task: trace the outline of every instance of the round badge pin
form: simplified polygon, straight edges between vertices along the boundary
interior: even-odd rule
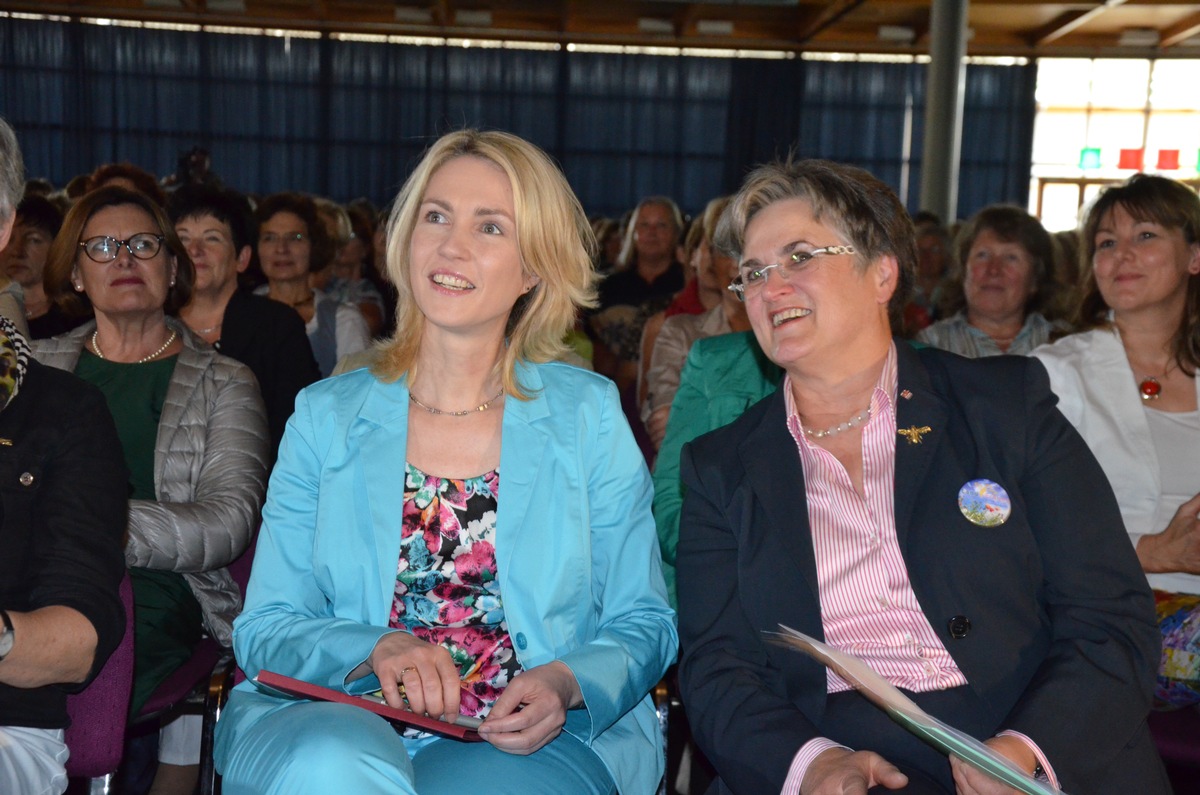
[[[1003,524],[1011,514],[1011,500],[1005,489],[996,482],[986,479],[976,479],[964,484],[958,494],[958,505],[964,516],[974,524],[985,527],[994,527]]]

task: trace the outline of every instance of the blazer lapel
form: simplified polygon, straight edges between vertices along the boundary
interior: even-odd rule
[[[747,545],[756,546],[765,542],[764,536],[771,536],[786,548],[811,591],[813,602],[819,604],[819,589],[815,557],[808,518],[804,474],[795,442],[786,426],[785,395],[781,386],[773,395],[771,406],[757,426],[740,443],[738,451],[750,485],[768,520],[765,526],[749,517],[744,528],[761,536],[745,540]]]
[[[404,379],[390,384],[373,379],[358,416],[353,422],[348,433],[348,444],[352,446],[357,442],[360,452],[354,463],[365,489],[368,526],[357,528],[357,533],[372,538],[376,556],[377,581],[370,584],[380,598],[367,601],[368,619],[372,624],[386,625],[395,587],[396,569],[399,557],[403,511],[409,393]]]
[[[932,390],[930,379],[915,350],[907,342],[896,340],[898,379],[896,406],[897,431],[895,444],[894,497],[895,523],[900,549],[905,549],[915,504],[928,471],[947,430],[948,413],[945,404]]]
[[[505,399],[500,464],[500,495],[498,501],[496,550],[497,566],[500,572],[509,572],[518,537],[527,527],[541,525],[526,519],[546,453],[550,437],[544,422],[551,415],[543,393],[544,384],[535,366],[522,363],[517,368],[517,380],[533,398],[527,402],[510,397]]]

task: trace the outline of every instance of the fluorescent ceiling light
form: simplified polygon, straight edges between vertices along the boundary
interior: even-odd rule
[[[1152,47],[1156,46],[1160,43],[1161,39],[1159,32],[1155,29],[1141,28],[1132,28],[1121,31],[1118,41],[1118,46],[1143,47]]]
[[[638,19],[638,30],[643,33],[658,35],[671,35],[675,33],[673,23],[669,20],[646,17],[642,17]]]
[[[914,41],[915,37],[915,32],[913,28],[905,26],[891,25],[881,25],[878,29],[878,40],[883,42],[900,43],[910,43]]]
[[[492,23],[492,12],[488,10],[466,10],[464,9],[455,11],[455,23],[458,25],[472,27],[489,27]]]
[[[729,20],[705,20],[697,20],[696,27],[697,33],[701,35],[712,36],[731,36],[734,31],[734,23]]]
[[[412,24],[432,24],[433,20],[431,9],[411,6],[396,6],[394,9],[394,18],[396,22]]]

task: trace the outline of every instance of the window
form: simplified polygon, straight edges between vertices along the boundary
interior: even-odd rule
[[[1030,211],[1036,213],[1051,232],[1075,227],[1082,207],[1093,199],[1102,186],[1123,180],[1139,169],[1190,182],[1200,178],[1200,94],[1194,86],[1200,70],[1200,60],[1075,59],[1043,59],[1038,62],[1037,101],[1032,152]]]

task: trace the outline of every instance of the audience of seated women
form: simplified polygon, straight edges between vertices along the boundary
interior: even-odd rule
[[[329,296],[339,301],[355,305],[363,315],[372,337],[377,337],[383,332],[388,314],[385,309],[383,294],[370,277],[374,262],[373,242],[374,230],[369,218],[360,211],[343,209],[350,233],[348,238],[341,246],[328,273],[328,278],[322,289]]]
[[[939,306],[943,300],[944,283],[949,276],[953,259],[951,234],[937,222],[931,222],[917,228],[917,261],[913,293],[904,310],[904,332],[913,334],[933,323],[939,316]]]
[[[600,285],[598,310],[589,317],[588,329],[596,342],[595,363],[597,371],[612,378],[622,392],[635,384],[643,329],[650,316],[666,307],[685,284],[685,267],[675,260],[676,248],[683,226],[682,215],[674,201],[664,196],[651,196],[640,201],[628,230],[622,251],[619,269],[605,277]]]
[[[1076,318],[1079,332],[1033,352],[1046,366],[1061,410],[1089,444],[1113,486],[1129,538],[1154,590],[1163,647],[1158,673],[1157,707],[1170,708],[1200,703],[1200,445],[1200,199],[1192,188],[1163,177],[1139,175],[1106,190],[1089,210],[1080,239],[1084,294]]]
[[[674,654],[674,635],[657,580],[658,556],[645,553],[648,491],[609,390],[548,360],[564,356],[547,331],[571,310],[590,308],[592,272],[622,264],[599,286],[600,311],[587,317],[603,370],[624,386],[637,368],[643,422],[656,448],[653,501],[669,602],[676,602],[675,567],[685,492],[699,490],[684,522],[708,524],[684,531],[685,578],[714,568],[710,540],[717,453],[700,436],[737,420],[787,376],[801,398],[822,350],[760,349],[746,313],[728,281],[749,285],[738,262],[717,252],[712,238],[728,198],[710,201],[689,248],[696,278],[687,292],[675,251],[683,216],[669,199],[653,196],[637,205],[622,241],[619,223],[600,219],[598,255],[574,199],[556,171],[551,192],[567,203],[554,209],[532,193],[550,167],[530,145],[502,134],[463,132],[440,140],[400,195],[390,228],[327,201],[280,193],[260,204],[261,235],[243,196],[211,187],[183,186],[167,202],[175,234],[155,206],[166,199],[152,175],[128,163],[106,163],[85,179],[92,191],[64,221],[53,203],[31,193],[18,205],[12,239],[0,253],[0,273],[19,284],[39,359],[92,381],[106,396],[131,471],[128,557],[138,604],[138,704],[188,654],[202,631],[227,644],[240,598],[223,568],[242,550],[255,524],[265,476],[300,394],[301,413],[291,424],[250,614],[238,624],[239,648],[256,668],[281,668],[354,693],[373,687],[434,712],[485,716],[485,744],[473,751],[411,733],[396,737],[334,713],[368,750],[314,772],[301,757],[325,721],[244,685],[221,732],[228,791],[305,791],[323,781],[433,794],[504,781],[513,792],[638,790],[659,763],[650,747],[644,691]],[[1192,465],[1200,431],[1200,199],[1180,182],[1140,175],[1104,193],[1062,246],[1021,208],[993,204],[969,219],[953,246],[962,268],[952,268],[950,235],[933,221],[917,229],[914,289],[893,329],[970,358],[1037,351],[1065,415],[1089,444],[1112,486],[1132,545],[1154,591],[1162,648],[1154,706],[1171,709],[1200,703],[1200,467]],[[346,604],[364,602],[361,573],[337,543],[373,563],[382,525],[374,499],[351,505],[318,479],[348,461],[356,473],[399,467],[404,487],[386,500],[401,529],[387,601],[346,619]],[[729,791],[743,791],[747,765],[766,769],[773,751],[742,760],[711,732],[707,654],[724,613],[702,613],[715,591],[703,578],[684,589],[687,635],[698,650],[685,665],[685,690]],[[528,535],[554,523],[578,528],[567,554],[591,560],[593,616],[566,583],[526,583],[519,572],[546,559]],[[434,571],[447,588],[465,587],[457,555],[494,557],[473,582],[485,629],[422,620],[423,611],[447,608],[425,580]],[[180,720],[162,731],[159,791],[187,791],[198,759],[198,723]],[[499,510],[498,479],[503,467],[512,505],[561,470],[575,486],[509,548],[521,515]],[[368,356],[369,339],[390,328],[390,305],[365,274],[375,265],[401,281],[401,331]],[[860,761],[806,745],[810,755],[789,768],[806,782],[841,776]],[[833,262],[823,254],[803,267],[763,260],[759,277],[784,293]],[[1061,781],[1094,779],[1071,755],[1042,756],[1042,739],[1028,746],[992,743],[1024,764],[1031,747]],[[888,739],[917,790],[943,773]],[[238,278],[256,252],[267,277],[266,299],[239,291]],[[515,451],[538,421],[549,422],[545,462]],[[836,214],[814,220],[858,246],[872,237]],[[399,445],[398,460],[355,435],[373,421]],[[502,212],[482,222],[459,214],[494,188]],[[344,369],[370,367],[301,394],[344,356],[359,352]],[[874,416],[868,409],[825,437],[862,435]],[[530,203],[562,222],[556,230],[530,230]],[[329,649],[301,660],[304,632],[315,627]],[[372,747],[395,760],[381,772],[358,769]],[[338,519],[367,507],[371,515],[328,541]],[[481,349],[493,354],[468,367],[445,365],[448,353],[474,358]],[[611,438],[558,438],[594,423]],[[496,236],[517,251],[496,271]],[[307,448],[315,442],[342,444],[339,460]],[[703,314],[650,313],[673,300]],[[633,583],[614,583],[617,565],[642,571]],[[1079,333],[1045,344],[1064,330],[1071,306]],[[1124,577],[1123,561],[1114,556],[1095,565]],[[751,656],[743,638],[733,631],[721,641]],[[795,317],[759,335],[776,343]],[[573,493],[589,508],[581,514],[560,506]],[[897,780],[874,756],[874,781]],[[752,217],[732,237],[748,248]],[[374,417],[367,394],[396,413]],[[575,258],[582,249],[594,263],[586,276]],[[619,656],[607,645],[613,638],[632,642]],[[970,775],[955,765],[951,778],[960,788]],[[1078,267],[1059,252],[1081,247]],[[598,458],[575,473],[579,452]],[[973,661],[956,666],[975,685]],[[571,620],[549,617],[569,603]],[[515,575],[494,560],[508,553]],[[479,655],[480,638],[499,642]]]
[[[957,251],[961,266],[946,286],[946,310],[952,315],[920,331],[915,337],[918,341],[971,358],[1004,354],[1025,354],[1049,340],[1060,312],[1057,303],[1061,298],[1063,287],[1057,282],[1052,239],[1039,222],[1019,207],[995,204],[982,210],[964,225],[957,238]]]
[[[668,314],[701,314],[719,301],[719,293],[713,292],[706,297],[710,300],[708,306],[701,304],[698,291],[697,266],[694,258],[703,236],[702,224],[697,220],[688,225],[682,236],[677,253],[679,261],[687,263],[687,281],[683,289],[677,292],[669,307],[650,316],[643,325],[637,365],[637,402],[643,422],[647,416],[645,404],[648,387],[646,378],[655,343]]]
[[[256,377],[266,407],[273,461],[298,392],[321,377],[302,321],[298,314],[277,302],[239,289],[238,277],[249,265],[257,235],[249,203],[239,193],[201,184],[188,184],[175,189],[168,203],[167,211],[197,273],[190,301],[180,310],[180,318],[192,332],[223,354],[247,365]]]
[[[287,305],[296,311],[305,322],[310,344],[322,376],[329,375],[340,358],[361,351],[370,344],[370,336],[365,319],[354,305],[337,301],[313,286],[310,275],[329,266],[334,256],[334,246],[311,198],[295,193],[280,193],[267,197],[259,205],[255,214],[259,224],[258,251],[259,262],[268,283],[255,292]]]
[[[714,246],[713,239],[719,218],[728,202],[728,196],[710,202],[700,223],[701,237],[691,259],[702,295],[713,291],[718,297],[718,302],[701,315],[679,314],[666,318],[654,344],[646,371],[647,394],[642,407],[643,420],[652,441],[657,449],[662,444],[672,403],[679,387],[681,372],[693,343],[702,338],[750,330],[744,305],[728,287],[737,274],[737,264],[732,258]]]
[[[153,174],[129,162],[103,164],[95,169],[89,177],[87,187],[89,191],[109,186],[116,186],[143,193],[161,207],[165,205],[166,195]]]
[[[67,314],[62,307],[48,298],[43,285],[44,270],[50,247],[61,226],[63,216],[52,202],[40,196],[28,196],[16,207],[16,222],[9,243],[0,254],[0,263],[5,273],[22,287],[24,295],[24,307],[31,339],[42,339],[66,332],[80,325],[90,317],[90,307],[86,307],[78,314]]]
[[[221,355],[190,332],[177,316],[190,297],[196,273],[165,212],[147,195],[115,186],[89,192],[71,208],[49,253],[45,284],[52,300],[76,293],[89,297],[96,319],[65,335],[36,342],[35,355],[43,363],[74,373],[103,391],[116,425],[130,475],[128,537],[125,548],[135,599],[135,678],[131,712],[135,715],[158,685],[190,656],[203,631],[226,647],[232,642],[232,621],[241,606],[241,593],[225,568],[245,550],[257,525],[266,481],[269,430],[255,377],[247,367]],[[159,745],[159,791],[191,792],[200,752],[200,716],[185,716],[164,726]]]

